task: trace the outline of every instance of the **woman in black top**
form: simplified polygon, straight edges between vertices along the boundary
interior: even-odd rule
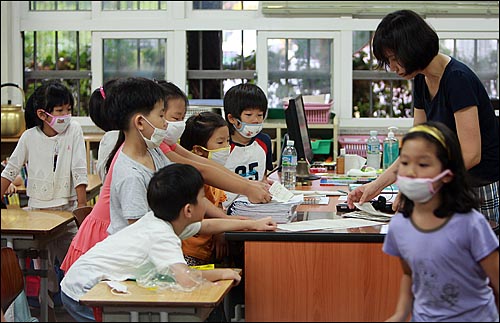
[[[414,125],[429,121],[438,121],[443,123],[456,133],[459,139],[463,158],[474,188],[481,201],[480,211],[490,219],[498,222],[499,214],[499,180],[500,170],[499,123],[486,90],[476,74],[463,63],[451,57],[439,52],[439,39],[435,31],[415,12],[408,10],[400,10],[387,15],[378,26],[373,39],[373,52],[381,67],[388,68],[406,80],[414,79]],[[396,170],[400,162],[398,160],[375,181],[360,187],[350,193],[348,197],[348,204],[353,207],[352,203],[358,201],[362,203],[378,195],[382,189],[396,180]]]

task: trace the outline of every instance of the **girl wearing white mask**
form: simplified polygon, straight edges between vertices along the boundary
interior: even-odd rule
[[[181,146],[197,155],[215,162],[223,166],[229,155],[229,131],[226,121],[218,114],[211,112],[203,112],[192,115],[186,122],[186,129],[181,137],[180,142]],[[225,242],[222,235],[213,236],[211,235],[198,235],[182,241],[182,247],[185,259],[188,265],[204,265],[220,260],[227,255],[227,250]],[[223,203],[226,199],[225,191],[205,183],[204,189],[206,198],[216,207],[221,208]]]
[[[485,216],[477,210],[479,201],[470,184],[466,171],[457,136],[443,124],[438,122],[428,122],[411,128],[403,139],[396,181],[402,195],[400,200],[399,211],[391,220],[383,248],[384,253],[401,258],[403,273],[399,299],[395,312],[387,321],[405,321],[411,313],[411,321],[461,321],[494,322],[499,320],[497,304],[499,289],[499,242]]]
[[[15,180],[23,166],[27,164],[28,174],[27,184],[28,210],[58,210],[71,211],[77,207],[86,206],[87,167],[85,146],[82,129],[79,124],[71,120],[71,112],[74,105],[74,99],[72,93],[65,85],[58,81],[47,81],[35,89],[27,102],[25,112],[26,130],[22,134],[1,175],[1,195],[5,193],[11,182]],[[49,244],[48,268],[53,268],[55,257],[62,261],[73,237],[76,232],[76,225],[72,224],[68,232]],[[54,270],[48,270],[49,291],[55,293],[60,289]]]

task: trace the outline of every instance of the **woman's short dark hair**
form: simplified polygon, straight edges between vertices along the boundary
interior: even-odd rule
[[[198,170],[192,166],[187,164],[170,164],[157,171],[152,177],[148,186],[147,197],[148,203],[155,216],[166,221],[172,221],[177,219],[182,208],[187,204],[191,204],[196,205],[198,195],[204,184],[202,176]]]
[[[391,51],[405,70],[407,75],[411,74],[416,71],[422,70],[429,65],[432,60],[439,52],[439,38],[435,31],[416,13],[410,10],[399,10],[385,16],[376,29],[373,39],[373,52],[379,63],[379,68],[389,68],[389,60],[387,51]]]
[[[194,114],[187,119],[185,130],[180,139],[181,146],[190,151],[193,149],[193,146],[198,145],[202,146],[206,148],[208,140],[210,139],[216,129],[223,127],[227,127],[227,122],[223,119],[221,115],[209,111]]]
[[[436,216],[442,218],[450,216],[454,213],[465,213],[470,212],[472,208],[479,209],[479,201],[470,184],[469,176],[466,170],[458,138],[454,132],[449,129],[446,125],[440,122],[435,122],[429,121],[422,124],[431,127],[436,128],[444,137],[445,146],[437,139],[429,133],[421,131],[415,131],[407,133],[403,138],[402,145],[409,140],[413,140],[418,138],[422,138],[431,143],[436,147],[437,157],[442,164],[443,170],[449,169],[453,173],[453,177],[451,181],[444,184],[437,194],[441,194],[442,199],[441,203],[434,212]],[[413,210],[414,203],[403,194],[402,201],[403,206],[400,210],[406,218],[410,216]]]

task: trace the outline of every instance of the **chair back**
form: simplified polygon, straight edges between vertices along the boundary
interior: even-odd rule
[[[22,271],[16,254],[12,248],[8,247],[2,247],[1,252],[1,306],[4,313],[11,304],[18,296],[22,292],[24,288],[24,279]]]
[[[90,214],[93,208],[92,206],[82,206],[84,207],[79,207],[73,210],[72,213],[74,217],[78,228],[79,228],[88,214]]]

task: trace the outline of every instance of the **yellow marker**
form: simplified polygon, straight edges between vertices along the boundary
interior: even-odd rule
[[[215,269],[215,265],[213,264],[208,264],[206,265],[194,266],[190,266],[191,268],[201,270],[211,270]]]

